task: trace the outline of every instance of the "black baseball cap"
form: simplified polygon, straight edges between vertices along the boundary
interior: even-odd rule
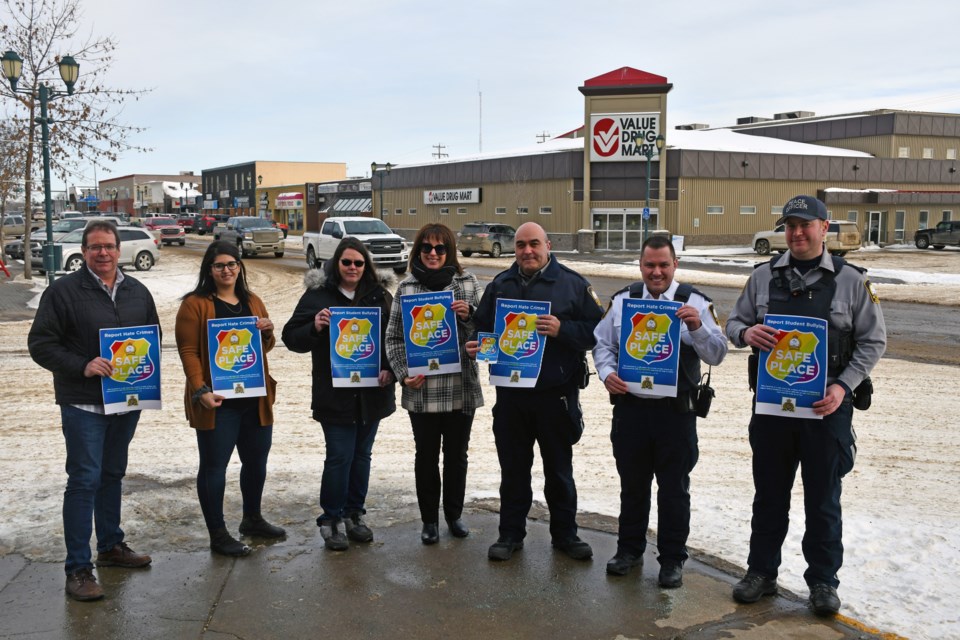
[[[800,195],[791,199],[784,205],[782,215],[776,224],[778,225],[783,223],[790,217],[796,217],[807,220],[828,220],[828,214],[827,209],[824,203],[818,199],[812,196]]]

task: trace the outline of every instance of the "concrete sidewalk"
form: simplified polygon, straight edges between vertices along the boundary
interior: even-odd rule
[[[27,308],[27,303],[37,295],[33,290],[34,283],[23,281],[22,276],[18,279],[8,278],[0,271],[0,321],[15,321],[32,319],[35,315],[35,309]],[[14,276],[19,274],[12,272]],[[13,265],[19,268],[20,265]]]
[[[647,551],[644,567],[625,577],[606,576],[605,563],[616,550],[615,534],[581,528],[581,537],[593,546],[595,557],[589,562],[575,561],[552,549],[546,522],[530,520],[525,548],[507,562],[487,561],[487,548],[497,537],[498,514],[482,510],[464,516],[473,532],[467,539],[453,539],[442,525],[440,543],[428,547],[419,543],[419,521],[408,521],[381,528],[371,519],[376,541],[368,545],[352,544],[348,552],[328,552],[312,521],[288,530],[288,539],[258,548],[247,558],[229,559],[203,551],[153,554],[153,566],[142,570],[104,569],[96,571],[107,598],[91,604],[66,599],[62,564],[30,562],[19,556],[0,557],[0,638],[219,638],[278,639],[334,636],[339,638],[576,639],[653,638],[877,638],[854,623],[815,618],[801,600],[785,592],[752,605],[737,605],[729,595],[736,578],[693,559],[686,564],[682,588],[667,591],[657,586],[658,563],[652,550]],[[150,552],[131,538],[130,545],[140,552]]]

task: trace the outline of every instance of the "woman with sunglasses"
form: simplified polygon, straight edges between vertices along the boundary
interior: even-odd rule
[[[403,323],[399,304],[393,306],[387,330],[386,351],[388,359],[402,386],[402,406],[409,411],[415,443],[415,482],[422,523],[421,542],[427,546],[439,541],[438,525],[442,494],[443,515],[453,536],[460,538],[469,536],[469,530],[461,518],[464,503],[470,434],[475,411],[483,402],[476,361],[466,355],[464,344],[474,330],[472,318],[480,297],[480,284],[474,275],[463,270],[457,259],[455,236],[449,228],[440,223],[429,223],[420,229],[415,238],[410,264],[411,275],[401,282],[397,291],[397,296],[448,290],[455,294],[451,309],[457,317],[461,372],[427,376],[408,374]],[[438,464],[441,450],[443,454],[442,482]]]
[[[266,521],[261,514],[261,499],[266,476],[267,461],[272,442],[273,406],[277,384],[270,376],[266,355],[275,345],[274,326],[261,299],[248,289],[245,269],[238,249],[233,243],[218,241],[210,244],[202,259],[198,281],[194,290],[184,296],[176,318],[176,342],[186,378],[185,403],[187,420],[196,431],[200,459],[197,477],[197,492],[213,552],[229,556],[247,556],[251,549],[232,537],[226,528],[223,510],[226,469],[235,448],[241,460],[240,486],[243,503],[243,514],[239,529],[240,535],[279,539],[285,535],[285,530]],[[257,316],[256,325],[261,334],[267,395],[261,397],[228,399],[212,392],[207,332],[208,319]]]
[[[322,512],[317,521],[326,549],[340,551],[348,549],[348,539],[366,544],[373,540],[373,533],[363,520],[369,481],[372,449],[380,420],[395,412],[395,379],[384,358],[381,362],[378,387],[346,388],[333,386],[330,350],[330,307],[379,307],[381,311],[381,344],[393,298],[387,288],[394,281],[391,275],[378,276],[366,247],[356,238],[344,238],[322,269],[311,269],[305,276],[306,290],[282,332],[282,340],[290,351],[312,354],[312,418],[321,423],[326,447],[319,502]]]

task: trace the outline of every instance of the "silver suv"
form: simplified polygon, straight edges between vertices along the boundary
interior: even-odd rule
[[[854,222],[830,220],[825,238],[826,248],[831,254],[842,256],[849,252],[861,248],[861,238],[858,226]],[[785,224],[780,224],[774,230],[758,232],[754,235],[752,245],[757,254],[764,255],[770,254],[771,250],[777,251],[782,253],[788,250],[785,234]]]
[[[495,258],[500,256],[504,252],[514,253],[515,228],[505,224],[481,222],[466,223],[458,235],[458,248],[464,257],[469,257],[474,253],[485,253]]]

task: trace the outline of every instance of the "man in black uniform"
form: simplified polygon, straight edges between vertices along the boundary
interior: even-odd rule
[[[686,542],[689,535],[690,509],[690,474],[697,462],[699,453],[693,392],[699,383],[701,359],[710,365],[719,365],[727,352],[727,340],[720,328],[710,299],[688,285],[683,285],[673,280],[678,264],[672,242],[665,236],[653,235],[643,243],[640,258],[642,280],[614,294],[610,307],[595,331],[594,363],[614,406],[611,439],[621,484],[621,504],[617,553],[607,564],[607,574],[626,575],[632,568],[642,564],[651,504],[651,484],[655,475],[657,482],[657,545],[661,567],[658,579],[661,588],[676,588],[682,586],[682,566],[688,557]],[[677,391],[675,398],[633,394],[618,374],[621,325],[631,321],[622,312],[624,298],[673,300],[684,304],[675,312],[681,326]]]
[[[819,420],[753,414],[749,428],[755,489],[747,574],[733,589],[733,599],[749,604],[777,591],[776,579],[789,522],[790,496],[798,465],[801,469],[806,523],[802,547],[808,567],[803,577],[810,588],[810,605],[817,615],[834,615],[840,608],[837,573],[842,564],[841,480],[853,467],[856,449],[852,420],[855,389],[858,393],[857,404],[863,402],[865,387],[859,387],[882,356],[886,345],[885,325],[877,297],[861,270],[829,255],[823,246],[829,219],[824,202],[809,196],[797,196],[786,203],[779,223],[785,222],[789,253],[755,268],[726,324],[726,334],[736,347],[752,346],[754,353],[750,360],[751,389],[755,387],[758,350],[768,351],[776,345],[776,330],[764,324],[766,313],[820,318],[828,321],[828,375],[825,397],[811,405]]]
[[[492,560],[507,560],[522,547],[526,532],[526,518],[532,503],[531,473],[534,442],[538,443],[543,461],[545,481],[544,493],[550,513],[550,529],[553,546],[573,558],[585,560],[593,556],[591,546],[577,537],[577,497],[572,465],[572,445],[578,440],[583,428],[578,383],[586,351],[594,346],[593,330],[603,314],[601,304],[586,279],[563,265],[550,253],[551,244],[543,228],[534,223],[525,223],[518,228],[515,237],[516,263],[509,269],[499,274],[486,288],[474,317],[477,331],[490,332],[494,328],[496,300],[500,298],[551,302],[550,314],[538,316],[536,323],[537,333],[547,337],[540,373],[534,388],[512,389],[497,386],[497,399],[493,411],[493,428],[501,471],[499,540],[489,548],[488,557]],[[475,356],[479,343],[472,341],[466,345],[469,355]]]

